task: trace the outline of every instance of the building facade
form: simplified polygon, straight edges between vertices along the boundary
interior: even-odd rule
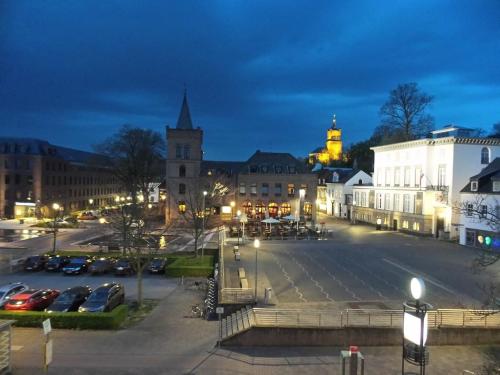
[[[177,220],[191,207],[196,207],[200,211],[204,208],[215,215],[221,215],[225,219],[230,219],[239,211],[246,214],[249,219],[259,219],[297,214],[308,220],[315,221],[316,209],[314,202],[316,195],[317,182],[315,174],[309,172],[306,165],[288,153],[256,152],[246,161],[211,161],[203,160],[202,146],[203,142],[203,131],[193,126],[186,96],[185,94],[176,128],[166,128],[167,145],[166,177],[167,195],[166,221]],[[206,207],[202,195],[204,191],[210,196],[216,190],[223,198],[215,202],[210,202],[210,207]],[[304,194],[300,195],[302,189]]]
[[[46,141],[26,138],[0,138],[0,217],[12,218],[33,217],[46,217],[51,216],[51,207],[53,203],[58,203],[66,213],[79,210],[91,209],[113,204],[115,195],[121,192],[120,186],[101,156],[86,152],[53,145]]]
[[[336,126],[336,116],[334,115],[331,128],[327,129],[327,134],[326,138],[325,147],[319,147],[309,154],[309,162],[311,165],[319,162],[324,165],[328,165],[333,161],[337,161],[342,159],[342,130]]]
[[[461,215],[460,236],[460,244],[470,246],[500,251],[500,158],[496,158],[485,168],[479,173],[471,177],[460,193],[460,202],[459,211]]]
[[[459,232],[460,216],[453,209],[459,199],[459,193],[467,181],[469,176],[474,175],[483,168],[494,158],[500,156],[500,139],[447,136],[440,129],[438,137],[380,146],[371,148],[375,154],[373,186],[353,186],[353,219],[375,224],[379,221],[382,226],[395,230],[401,230],[430,235],[441,235],[451,238],[456,238]]]
[[[351,216],[353,200],[353,187],[357,186],[370,185],[372,182],[372,177],[364,171],[356,169],[351,169],[334,172],[331,182],[326,183],[326,202],[327,214],[333,216],[344,219],[350,220]]]

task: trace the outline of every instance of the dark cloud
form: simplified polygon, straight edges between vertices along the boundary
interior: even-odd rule
[[[187,86],[194,123],[205,128],[207,157],[213,159],[245,159],[256,149],[289,151],[300,156],[321,144],[334,111],[348,143],[367,138],[378,122],[378,110],[390,89],[401,82],[415,81],[436,98],[432,110],[439,126],[449,123],[486,128],[500,120],[500,4],[496,1],[348,2],[317,1],[271,2],[227,1],[183,1],[174,3],[159,1],[80,1],[74,0],[39,2],[19,0],[0,2],[0,122],[3,134],[44,138],[52,142],[87,149],[115,131],[121,124],[128,123],[163,131],[165,124],[174,125],[179,111],[183,86]]]

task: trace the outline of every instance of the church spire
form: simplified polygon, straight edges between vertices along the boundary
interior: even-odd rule
[[[179,129],[189,130],[193,129],[190,113],[187,100],[187,91],[188,90],[184,89],[184,94],[183,101],[180,113],[178,119],[176,128]]]

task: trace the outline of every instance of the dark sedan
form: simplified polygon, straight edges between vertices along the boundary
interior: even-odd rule
[[[36,310],[40,311],[44,309],[50,305],[59,294],[59,291],[55,290],[47,289],[38,290],[34,289],[30,289],[21,292],[11,297],[4,307],[7,310]]]
[[[25,260],[24,265],[24,270],[27,271],[38,271],[43,269],[47,261],[47,257],[45,256],[30,256]]]
[[[166,263],[166,259],[162,258],[156,258],[152,259],[148,266],[148,269],[149,273],[164,273],[165,271]]]
[[[61,256],[57,255],[49,258],[45,265],[45,270],[55,272],[59,271],[66,265],[70,262],[70,258],[66,256]]]
[[[79,307],[78,312],[107,312],[113,310],[117,306],[124,303],[124,289],[123,285],[116,283],[107,283],[102,285],[95,289],[86,301]]]
[[[102,258],[95,260],[89,267],[89,271],[92,275],[101,274],[107,273],[113,271],[114,267],[114,263],[111,259]]]
[[[66,265],[64,266],[62,270],[65,275],[69,275],[80,274],[86,272],[88,268],[88,258],[86,257],[77,257],[75,258],[71,258],[70,262]]]
[[[76,286],[68,289],[61,293],[54,301],[45,311],[50,312],[65,312],[78,311],[78,309],[88,298],[92,291],[91,287],[85,286]]]
[[[130,275],[134,273],[134,271],[131,260],[125,259],[120,259],[115,263],[114,270],[114,274],[118,276]]]

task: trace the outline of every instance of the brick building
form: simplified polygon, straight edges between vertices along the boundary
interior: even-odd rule
[[[41,217],[47,217],[52,215],[50,208],[53,203],[58,203],[66,213],[74,211],[100,207],[109,204],[113,204],[113,197],[121,191],[119,184],[112,175],[103,158],[95,154],[54,145],[44,140],[25,138],[10,138],[0,137],[0,217],[17,218],[34,216]]]

